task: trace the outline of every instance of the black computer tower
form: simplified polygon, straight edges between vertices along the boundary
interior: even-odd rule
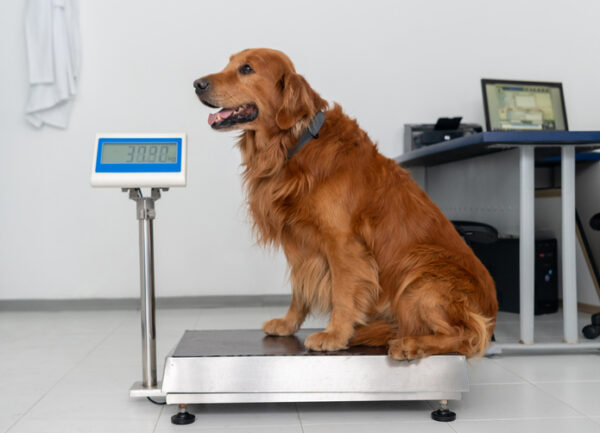
[[[501,238],[496,242],[489,244],[471,244],[472,249],[489,271],[496,284],[499,310],[518,313],[520,304],[519,295],[519,240],[515,238]],[[557,260],[557,243],[555,239],[541,239],[535,241],[535,315],[552,313],[558,311],[558,283]]]

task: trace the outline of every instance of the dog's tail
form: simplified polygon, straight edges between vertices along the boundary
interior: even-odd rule
[[[389,341],[395,338],[397,331],[393,325],[384,321],[374,321],[363,325],[360,325],[355,328],[355,333],[350,342],[350,346],[357,346],[361,345],[366,346],[387,346]]]
[[[468,349],[465,354],[469,357],[477,356],[481,357],[484,356],[486,349],[490,343],[492,338],[495,322],[494,318],[485,317],[485,316],[471,311],[469,314],[469,319],[467,328],[469,332],[465,332],[466,346]]]

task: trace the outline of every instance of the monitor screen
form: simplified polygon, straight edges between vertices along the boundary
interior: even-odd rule
[[[562,83],[531,82],[506,80],[482,79],[482,85],[487,131],[495,131],[528,130],[532,131],[553,130],[568,130],[562,87]]]

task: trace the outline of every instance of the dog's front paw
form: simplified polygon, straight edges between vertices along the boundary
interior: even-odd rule
[[[298,329],[298,327],[282,318],[275,318],[264,323],[262,328],[265,333],[269,335],[276,336],[288,336],[294,334]]]
[[[313,333],[306,338],[304,343],[305,347],[311,350],[318,351],[331,351],[342,350],[348,348],[348,338],[341,338],[337,335],[326,331],[321,332]]]

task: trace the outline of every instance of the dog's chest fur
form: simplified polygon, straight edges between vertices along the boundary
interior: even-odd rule
[[[240,147],[245,168],[243,176],[247,194],[247,199],[255,230],[260,243],[281,246],[284,233],[291,234],[290,225],[296,229],[302,226],[309,218],[311,203],[310,197],[314,184],[314,178],[308,173],[300,173],[297,167],[290,168],[285,157],[285,143],[267,143],[261,147],[256,144],[254,134],[245,134],[240,141]]]
[[[310,204],[308,186],[303,186],[299,181],[295,188],[290,188],[289,181],[284,180],[286,174],[282,173],[273,178],[260,180],[247,187],[249,209],[260,241],[266,244],[281,245],[284,233],[289,236],[308,221],[305,215],[309,212]]]

